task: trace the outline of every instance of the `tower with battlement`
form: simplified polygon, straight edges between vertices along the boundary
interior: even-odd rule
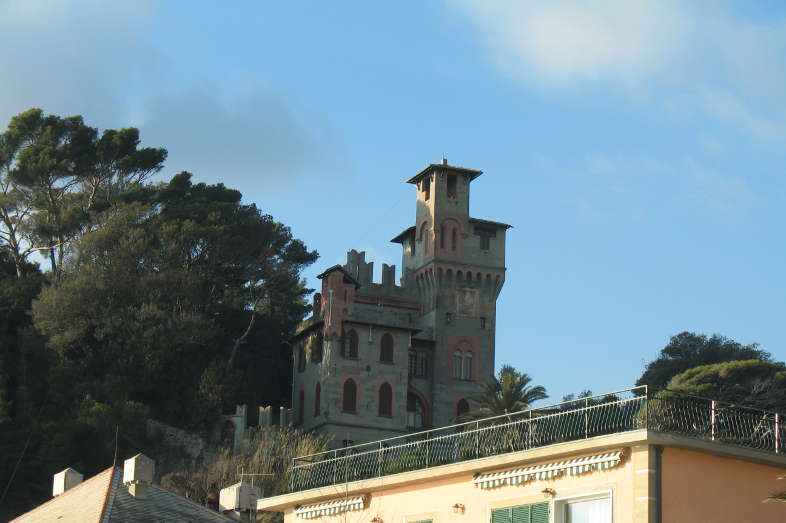
[[[334,446],[359,443],[454,423],[457,417],[471,409],[478,382],[494,376],[496,301],[505,280],[505,236],[508,224],[469,217],[470,184],[483,172],[449,165],[445,159],[439,164],[431,164],[406,181],[417,187],[415,224],[390,240],[401,245],[403,274],[397,283],[395,266],[382,265],[382,283],[373,282],[373,263],[365,261],[365,252],[349,251],[346,264],[330,267],[318,276],[322,283],[321,292],[314,296],[314,314],[301,324],[292,343],[294,360],[292,402],[294,425],[334,436]]]

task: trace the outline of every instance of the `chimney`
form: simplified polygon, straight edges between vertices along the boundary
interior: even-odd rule
[[[137,455],[124,461],[123,483],[128,486],[129,493],[134,497],[138,499],[147,499],[148,495],[148,488],[152,482],[155,468],[155,461],[142,454]]]
[[[77,471],[71,468],[66,468],[66,469],[54,475],[53,482],[53,489],[52,493],[53,497],[61,494],[77,485],[83,481],[83,475]]]
[[[242,481],[238,483],[225,488],[220,491],[219,500],[219,512],[224,513],[231,512],[234,517],[243,522],[252,522],[251,513],[256,510],[256,503],[258,499],[262,497],[261,488]]]
[[[443,157],[441,161],[441,165],[446,166],[448,165],[448,161],[447,158]]]

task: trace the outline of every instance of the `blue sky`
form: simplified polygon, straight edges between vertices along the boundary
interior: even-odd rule
[[[498,304],[497,361],[525,370],[557,400],[568,392],[613,390],[631,385],[670,336],[683,330],[722,334],[744,343],[758,342],[782,361],[786,355],[786,2],[602,0],[590,3],[578,1],[310,2],[129,2],[0,0],[0,121],[35,105],[58,115],[80,114],[97,127],[140,126],[144,143],[171,151],[162,179],[187,169],[199,180],[225,183],[286,224],[322,257],[307,274],[310,284],[323,267],[342,262],[348,248],[364,249],[376,263],[401,263],[398,246],[387,241],[413,222],[415,190],[402,180],[445,155],[451,163],[486,171],[474,184],[472,215],[514,224],[508,236],[508,279]]]

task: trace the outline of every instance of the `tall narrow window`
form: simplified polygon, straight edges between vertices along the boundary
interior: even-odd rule
[[[344,353],[344,356],[350,359],[358,359],[358,334],[354,329],[350,329],[345,338],[346,349]]]
[[[320,415],[321,407],[321,385],[318,381],[315,387],[314,410],[314,417],[318,417]]]
[[[457,175],[447,175],[447,199],[456,199],[457,195]]]
[[[427,176],[422,179],[422,185],[424,194],[424,198],[427,202],[430,198],[430,194],[431,184],[430,176]]]
[[[453,362],[453,377],[459,379],[462,377],[463,355],[461,349],[457,349],[454,351]]]
[[[320,363],[323,358],[324,336],[321,329],[317,334],[313,342],[311,353],[311,359],[312,363]]]
[[[419,396],[411,392],[407,396],[407,428],[416,430],[424,428],[426,421],[426,416],[425,407]]]
[[[462,375],[462,379],[468,380],[472,380],[472,367],[473,355],[471,351],[467,351],[464,355],[463,368]]]
[[[418,354],[413,350],[409,350],[409,357],[408,361],[409,367],[409,375],[413,376],[417,375],[417,362]]]
[[[457,245],[457,230],[454,226],[451,231],[451,249],[452,251],[456,251]]]
[[[357,408],[357,385],[353,379],[349,378],[344,382],[342,398],[342,410],[346,412],[356,412]]]
[[[380,362],[392,363],[394,360],[394,341],[392,336],[388,332],[382,336],[380,348]]]
[[[446,244],[447,228],[444,223],[439,232],[440,240],[440,247],[441,249],[445,249]]]
[[[384,416],[388,417],[392,416],[392,387],[387,383],[383,383],[380,387],[379,391],[378,404],[378,412],[379,416]]]
[[[304,421],[305,401],[304,392],[302,389],[299,392],[298,408],[298,412],[297,416],[298,420],[298,425],[303,425]]]
[[[418,370],[417,375],[423,377],[428,377],[429,373],[429,362],[428,355],[422,352],[418,354]]]

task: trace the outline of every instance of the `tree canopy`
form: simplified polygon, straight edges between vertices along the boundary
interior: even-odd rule
[[[222,184],[195,183],[190,173],[179,173],[166,182],[153,183],[149,177],[162,169],[167,150],[142,146],[137,128],[97,131],[78,117],[45,116],[39,108],[16,115],[0,138],[0,473],[0,520],[42,501],[50,491],[52,473],[71,465],[88,476],[111,465],[116,446],[119,455],[149,450],[145,422],[151,418],[206,435],[215,418],[238,405],[287,405],[292,369],[287,339],[309,308],[302,271],[318,257],[284,225],[252,204],[243,202],[241,193]]]
[[[737,342],[716,334],[709,337],[685,331],[671,337],[670,341],[660,352],[658,358],[647,364],[643,374],[636,382],[637,386],[646,385],[655,390],[663,389],[673,377],[687,370],[698,366],[731,361],[755,359],[762,361],[771,361],[771,356],[768,352],[758,349],[758,344],[743,345]]]
[[[517,412],[525,409],[536,401],[547,398],[546,389],[539,385],[530,385],[532,379],[528,374],[518,371],[510,365],[503,365],[497,376],[486,382],[482,382],[478,385],[479,393],[471,398],[478,408],[465,415],[465,419],[477,419]]]
[[[668,385],[668,391],[679,392],[771,411],[786,412],[786,366],[782,363],[754,359],[739,361],[731,361],[695,367],[684,372],[671,379]]]

